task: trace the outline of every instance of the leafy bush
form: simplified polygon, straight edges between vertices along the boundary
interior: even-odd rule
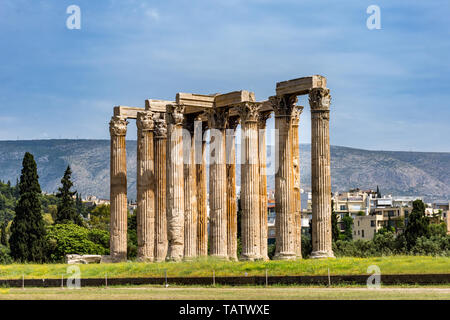
[[[13,262],[13,261],[10,255],[10,251],[8,247],[1,245],[0,246],[0,264],[9,264]]]
[[[63,261],[66,254],[97,254],[104,255],[109,253],[109,234],[107,231],[95,229],[90,230],[86,228],[73,224],[58,224],[47,227],[47,233],[46,237],[48,245],[48,255],[51,261]]]

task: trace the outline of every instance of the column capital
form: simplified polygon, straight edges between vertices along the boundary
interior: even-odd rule
[[[276,117],[290,117],[292,116],[292,112],[295,107],[298,100],[297,96],[295,95],[285,95],[281,96],[273,96],[269,97],[269,101],[273,107],[274,111]]]
[[[292,116],[292,124],[298,126],[299,124],[300,119],[300,115],[302,114],[304,108],[305,107],[296,105],[293,109]]]
[[[309,97],[309,103],[311,108],[311,112],[325,112],[329,111],[330,102],[331,102],[330,90],[327,88],[314,88],[310,90]]]
[[[269,119],[271,115],[271,111],[263,111],[265,112],[260,112],[258,121],[258,125],[259,129],[265,129],[266,127],[266,123],[267,119]]]
[[[110,135],[113,136],[125,136],[126,134],[128,121],[124,118],[119,116],[113,116],[109,124]]]
[[[165,119],[163,118],[159,118],[155,120],[155,128],[154,126],[155,134],[154,138],[165,139],[167,138],[167,124]]]
[[[259,118],[259,112],[261,105],[261,103],[257,102],[242,102],[237,106],[239,115],[240,115],[241,121],[242,123],[249,122],[257,122]]]
[[[227,127],[229,118],[229,112],[228,108],[214,108],[207,111],[208,125],[211,128],[220,129],[224,129]]]
[[[235,130],[239,124],[240,123],[240,119],[239,116],[232,116],[234,117],[230,117],[228,123],[228,128],[231,129]]]
[[[142,112],[138,112],[137,115],[136,124],[139,131],[150,131],[154,129],[154,113],[151,111],[144,111]]]
[[[183,123],[185,107],[184,104],[168,104],[166,107],[167,123],[169,124],[180,125]]]

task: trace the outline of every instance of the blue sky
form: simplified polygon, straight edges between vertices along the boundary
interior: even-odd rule
[[[200,1],[64,0],[0,0],[0,140],[64,138],[84,138],[105,139],[109,137],[107,125],[114,105],[143,106],[146,98],[173,100],[176,92],[214,93],[245,89],[254,91],[258,100],[264,100],[275,92],[275,82],[318,73],[327,77],[332,96],[331,144],[377,150],[450,151],[450,21],[450,4],[449,0],[421,1],[348,1],[240,0]],[[81,30],[66,29],[66,8],[73,3],[81,8]],[[373,3],[381,8],[381,30],[368,30],[366,8]],[[309,112],[307,107],[301,119],[300,134],[301,142],[307,143],[310,139]],[[128,138],[135,139],[135,125],[130,124]],[[301,97],[300,104],[307,104],[306,97]]]

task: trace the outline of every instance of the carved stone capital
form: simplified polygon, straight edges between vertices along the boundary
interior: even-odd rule
[[[143,112],[138,112],[137,115],[136,124],[139,131],[150,131],[154,129],[154,115],[152,111],[145,111]]]
[[[271,104],[273,108],[276,117],[290,117],[292,116],[292,112],[295,107],[298,100],[298,99],[296,95],[285,95],[281,96],[275,96],[269,97],[269,101]]]
[[[297,106],[297,105],[293,108],[292,115],[292,124],[298,126],[299,124],[300,119],[300,115],[302,114],[304,107],[302,106]]]
[[[309,97],[309,102],[311,109],[311,111],[316,111],[329,110],[330,103],[331,101],[330,90],[327,88],[314,88],[310,90]]]
[[[266,127],[266,123],[267,119],[269,119],[271,115],[271,111],[263,111],[265,112],[260,112],[258,122],[258,128],[261,129],[265,129]]]
[[[184,117],[185,106],[182,104],[168,104],[166,107],[167,123],[178,125],[182,125]]]
[[[260,112],[259,112],[261,105],[261,103],[253,102],[242,102],[244,103],[240,103],[237,107],[241,120],[242,123],[249,122],[257,122],[259,118]]]
[[[155,120],[154,135],[155,138],[162,139],[166,139],[167,137],[167,124],[165,119],[161,117]]]
[[[211,128],[220,129],[224,129],[227,127],[229,116],[229,112],[227,108],[214,108],[216,109],[211,109],[207,111],[208,125]]]
[[[125,136],[126,134],[128,121],[124,118],[119,116],[113,116],[109,124],[110,135],[113,136]]]

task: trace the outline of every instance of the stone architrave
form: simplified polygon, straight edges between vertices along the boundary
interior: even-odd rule
[[[238,257],[237,256],[237,207],[236,184],[236,129],[239,123],[239,117],[229,117],[228,127],[226,131],[226,158],[227,162],[226,166],[227,196],[227,243],[228,257],[230,260],[237,261]]]
[[[311,258],[323,258],[334,257],[332,249],[331,218],[331,191],[330,160],[329,109],[331,99],[329,89],[325,88],[313,88],[309,94],[309,101],[311,109],[311,169],[312,191],[312,246],[313,244]]]
[[[184,219],[184,259],[191,259],[197,256],[197,217],[198,213],[197,208],[197,194],[195,158],[196,144],[194,132],[194,124],[195,115],[185,115],[184,124],[183,149],[184,169],[184,208],[185,212]]]
[[[241,190],[240,195],[242,211],[241,224],[242,251],[240,259],[253,261],[261,258],[261,247],[260,230],[261,226],[260,221],[260,175],[258,145],[258,123],[260,104],[253,102],[243,102],[238,107],[238,111],[241,118],[242,137],[241,148]]]
[[[301,243],[301,201],[300,178],[300,161],[299,138],[299,126],[300,116],[304,108],[300,106],[293,109],[292,124],[292,139],[293,161],[293,166],[294,174],[292,175],[293,179],[293,202],[295,225],[295,233],[294,246],[296,255],[298,258],[302,258]]]
[[[127,181],[126,158],[126,144],[125,140],[128,123],[125,118],[118,116],[113,116],[109,124],[111,138],[110,157],[110,220],[110,253],[112,261],[117,262],[126,261],[127,257]]]
[[[139,261],[153,261],[154,257],[155,207],[155,177],[154,154],[154,145],[153,134],[154,124],[153,113],[150,111],[138,112],[136,124],[138,129],[137,142],[137,236],[138,248],[137,257]]]
[[[295,247],[295,221],[293,203],[293,178],[294,172],[293,168],[292,135],[292,121],[294,109],[296,108],[297,97],[294,95],[282,95],[268,98],[275,112],[275,126],[277,134],[276,140],[275,183],[276,231],[276,250],[274,259],[283,260],[291,260],[296,258]]]
[[[167,228],[166,209],[166,164],[167,130],[167,126],[164,114],[160,114],[159,118],[155,120],[154,142],[155,156],[155,234],[155,246],[154,261],[159,262],[163,261],[166,259],[168,248]]]
[[[225,153],[226,147],[226,134],[225,132],[228,120],[228,110],[225,108],[217,108],[210,110],[207,113],[211,139],[210,148],[210,182],[209,186],[210,192],[209,202],[210,208],[210,255],[216,257],[226,259],[228,258],[227,241],[227,197],[226,193],[227,189],[226,172],[226,157]]]
[[[260,210],[260,240],[261,258],[264,260],[269,260],[268,253],[268,207],[267,184],[267,157],[266,134],[266,122],[272,113],[269,111],[265,112],[260,112],[258,123],[258,127],[259,133],[258,138],[259,144],[258,148],[259,152],[259,162],[260,174],[259,172],[260,180],[259,188]]]
[[[167,152],[167,198],[166,202],[167,210],[168,250],[166,260],[171,261],[182,261],[184,254],[184,181],[183,158],[183,131],[182,129],[184,106],[179,104],[167,105],[166,118],[168,125]]]

